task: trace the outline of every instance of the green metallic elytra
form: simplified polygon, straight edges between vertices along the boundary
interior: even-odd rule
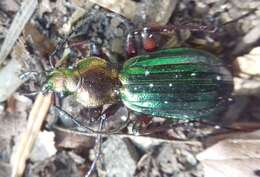
[[[209,118],[225,109],[229,98],[233,89],[233,81],[230,72],[225,68],[220,60],[213,55],[201,50],[186,48],[177,48],[175,49],[169,49],[143,55],[132,58],[125,63],[120,73],[119,78],[122,84],[122,88],[120,90],[121,98],[125,105],[134,111],[161,117],[176,119],[188,119]]]
[[[174,49],[168,49],[131,58],[124,65],[118,76],[118,71],[105,60],[97,57],[89,57],[81,60],[76,64],[74,68],[57,68],[50,73],[47,84],[47,88],[55,92],[59,92],[73,94],[76,98],[78,102],[87,107],[97,107],[107,103],[114,103],[118,97],[118,90],[119,86],[119,97],[127,107],[137,112],[166,118],[187,120],[188,119],[209,118],[225,109],[228,103],[229,98],[233,89],[233,82],[231,74],[223,65],[217,57],[204,51],[187,48],[178,48]]]

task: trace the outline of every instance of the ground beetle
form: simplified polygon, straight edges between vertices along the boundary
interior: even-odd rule
[[[223,111],[226,106],[233,88],[233,82],[231,74],[223,65],[220,60],[211,54],[201,50],[188,48],[175,48],[162,50],[131,58],[123,65],[123,69],[119,71],[103,59],[96,57],[88,57],[79,61],[74,68],[69,68],[55,69],[49,74],[47,84],[44,89],[56,92],[61,92],[65,94],[71,94],[76,96],[77,101],[87,107],[97,107],[109,103],[113,103],[117,100],[122,100],[127,107],[137,112],[162,117],[176,119],[199,119],[204,118],[206,119],[215,114]]]
[[[233,81],[231,73],[226,69],[220,59],[213,55],[202,50],[190,48],[182,48],[166,49],[155,51],[156,43],[149,31],[157,32],[175,30],[177,26],[166,26],[168,27],[145,28],[142,31],[134,32],[128,35],[126,47],[128,56],[132,56],[125,62],[121,68],[98,56],[92,56],[86,57],[80,60],[72,67],[54,67],[52,71],[48,73],[46,82],[41,91],[46,92],[50,91],[64,95],[74,95],[79,103],[89,108],[93,108],[107,104],[112,104],[121,101],[130,109],[134,111],[149,115],[161,117],[173,120],[193,120],[208,119],[217,114],[225,110],[229,101],[233,88]],[[137,33],[141,34],[144,50],[150,52],[146,54],[137,55],[134,37]],[[101,144],[101,133],[105,117],[101,116],[100,126],[98,130],[93,132],[99,133],[96,140],[97,143]],[[207,26],[199,26],[191,28],[186,26],[189,30],[200,31],[208,30]],[[90,169],[85,176],[89,176],[95,167],[95,163],[99,156],[99,152]],[[56,50],[62,48],[69,38],[66,38]],[[81,126],[78,122],[74,120],[77,125]],[[63,115],[67,113],[63,111]]]

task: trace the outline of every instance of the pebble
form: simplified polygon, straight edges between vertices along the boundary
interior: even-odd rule
[[[109,137],[102,145],[102,151],[103,155],[102,160],[102,165],[105,169],[106,173],[105,177],[132,177],[134,174],[136,169],[136,165],[138,157],[138,154],[134,147],[127,139],[123,139],[116,137]]]

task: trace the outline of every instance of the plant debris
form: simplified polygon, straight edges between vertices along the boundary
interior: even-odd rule
[[[228,176],[254,177],[259,176],[259,162],[260,116],[260,62],[259,58],[260,34],[259,30],[260,18],[260,0],[237,1],[179,0],[113,0],[109,1],[101,0],[1,0],[0,5],[0,130],[0,176],[22,177],[75,176],[84,176],[97,156],[98,146],[101,151],[97,165],[93,172],[92,176],[132,176],[137,177],[154,176],[186,176],[201,177]],[[163,31],[158,34],[154,32],[150,37],[156,39],[158,49],[177,47],[199,48],[218,56],[232,73],[234,77],[234,91],[226,112],[213,118],[210,124],[198,121],[174,121],[167,119],[134,113],[120,102],[112,105],[106,105],[95,108],[86,108],[81,105],[71,96],[60,99],[55,96],[38,94],[48,79],[47,73],[52,70],[52,65],[58,67],[68,66],[73,67],[81,59],[89,55],[98,55],[120,68],[124,62],[128,59],[125,42],[128,34],[134,34],[138,52],[143,53],[141,37],[146,34],[143,26],[154,27],[159,25],[166,25],[177,30]],[[53,102],[75,118],[76,123],[67,117],[63,122],[58,117]],[[103,112],[108,117],[103,126],[104,132],[96,132],[92,130],[99,130]],[[97,141],[100,138],[104,142],[100,145]],[[202,32],[194,29],[203,28]],[[21,75],[25,77],[23,81]],[[78,122],[81,126],[76,126]]]

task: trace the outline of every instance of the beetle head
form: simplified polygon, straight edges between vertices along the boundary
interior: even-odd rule
[[[64,95],[68,95],[72,93],[75,89],[76,85],[72,78],[72,70],[68,69],[56,69],[49,73],[47,77],[47,81],[46,82],[42,88],[42,92],[44,93],[51,92],[56,92]]]

